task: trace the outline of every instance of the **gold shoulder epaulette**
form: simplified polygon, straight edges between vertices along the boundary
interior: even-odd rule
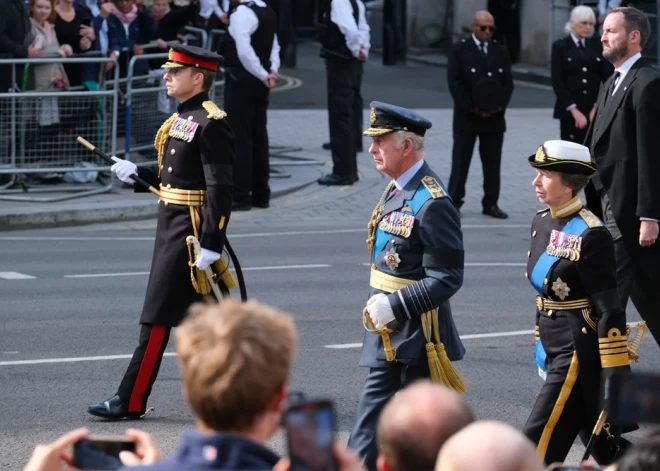
[[[214,102],[210,101],[204,101],[202,104],[203,108],[208,112],[207,118],[217,120],[225,118],[227,116],[226,112],[220,109]]]
[[[603,225],[602,223],[592,212],[585,208],[583,208],[579,213],[580,215],[584,220],[590,228],[599,227]]]
[[[447,196],[447,194],[445,191],[437,181],[436,179],[431,176],[426,176],[422,178],[422,182],[425,187],[431,194],[434,199],[443,198]]]
[[[544,208],[546,209],[542,209],[538,211],[537,210],[537,214],[540,214],[546,212],[550,210],[550,208]]]

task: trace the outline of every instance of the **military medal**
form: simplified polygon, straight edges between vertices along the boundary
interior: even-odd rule
[[[556,296],[560,298],[563,301],[568,295],[571,290],[565,282],[564,282],[558,277],[556,281],[553,282],[552,289]]]
[[[173,123],[171,127],[168,135],[177,139],[182,140],[186,142],[192,142],[196,131],[200,124],[191,120],[187,120],[182,118],[177,118]]]
[[[384,258],[386,263],[390,270],[393,270],[398,267],[399,263],[401,262],[400,258],[398,254],[394,249],[394,247],[392,247],[386,254]]]
[[[415,218],[413,215],[400,212],[393,212],[386,215],[381,221],[379,225],[379,228],[384,231],[392,234],[406,238],[410,236],[414,226]]]
[[[562,231],[552,230],[549,243],[546,250],[549,255],[568,259],[572,261],[578,261],[580,258],[580,254],[582,241],[582,237],[576,235],[563,232]]]

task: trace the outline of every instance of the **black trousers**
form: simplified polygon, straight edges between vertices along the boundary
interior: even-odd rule
[[[605,223],[613,238],[617,268],[617,284],[622,306],[626,307],[630,298],[642,318],[646,323],[649,330],[660,347],[660,285],[649,277],[637,264],[627,248],[623,238],[613,216],[607,193],[603,191],[601,195],[601,201]]]
[[[504,132],[478,133],[470,128],[460,133],[455,132],[453,138],[452,167],[448,190],[456,206],[460,208],[466,193],[465,187],[476,140],[479,137],[479,152],[483,168],[484,180],[483,184],[484,194],[482,201],[483,208],[489,208],[497,204],[500,191],[500,174],[502,149]]]
[[[123,404],[128,404],[128,413],[142,413],[146,410],[147,400],[151,392],[153,384],[158,374],[164,352],[168,342],[171,328],[162,325],[142,324],[140,333],[138,346],[135,350],[126,372],[121,382],[117,393]]]
[[[228,122],[236,137],[236,162],[234,168],[234,202],[240,204],[254,204],[261,205],[269,202],[271,191],[269,185],[269,142],[267,130],[267,112],[269,104],[269,89],[258,79],[244,71],[237,72],[227,71],[226,76],[224,104]]]
[[[590,368],[590,365],[580,365],[574,346],[573,336],[567,315],[580,315],[572,312],[557,312],[551,317],[542,313],[539,322],[541,340],[549,360],[547,376],[528,419],[522,431],[537,447],[537,451],[547,465],[564,461],[578,435],[586,446],[595,424],[594,408],[598,409],[601,403],[598,396],[591,397],[582,389],[586,387],[580,373],[581,368]],[[614,449],[607,443],[606,433],[604,431],[597,440],[591,453],[599,464],[609,464],[616,458]],[[630,445],[627,440],[620,438],[619,445],[624,449]],[[594,349],[598,348],[594,338]],[[601,389],[589,388],[597,391]]]
[[[576,129],[574,120],[560,120],[560,138],[567,141],[574,142],[579,144],[583,144],[588,130],[588,126],[582,129]]]
[[[395,393],[417,379],[430,377],[427,359],[423,358],[418,365],[414,366],[397,363],[385,368],[371,368],[365,382],[358,404],[355,423],[348,441],[348,447],[361,455],[363,464],[368,471],[376,471],[376,461],[379,454],[376,443],[376,427],[380,413],[387,402]]]
[[[326,60],[327,94],[330,140],[333,164],[333,173],[340,176],[357,176],[357,149],[361,143],[363,103],[360,92],[363,70],[362,62],[355,60],[347,60],[331,58]]]

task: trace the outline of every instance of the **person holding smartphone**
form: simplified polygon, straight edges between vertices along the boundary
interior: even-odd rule
[[[630,361],[627,343],[626,317],[617,292],[616,268],[613,239],[603,222],[584,206],[578,195],[596,170],[587,147],[568,141],[553,140],[545,142],[528,161],[537,171],[533,182],[537,198],[548,207],[538,212],[532,223],[526,276],[536,291],[536,351],[537,363],[545,380],[524,428],[525,435],[537,445],[537,451],[547,464],[564,461],[578,433],[586,444],[602,409],[602,377],[607,377],[616,371],[628,371]],[[611,439],[606,432],[601,433],[592,450],[592,454],[600,464],[609,464],[616,458],[618,445],[622,450],[631,444],[627,440],[617,437],[613,426]]]

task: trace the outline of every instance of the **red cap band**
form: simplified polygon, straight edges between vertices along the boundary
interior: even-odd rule
[[[171,51],[170,60],[180,63],[199,68],[201,68],[213,71],[217,71],[218,67],[218,62],[205,61],[192,57],[180,52],[175,51]]]

